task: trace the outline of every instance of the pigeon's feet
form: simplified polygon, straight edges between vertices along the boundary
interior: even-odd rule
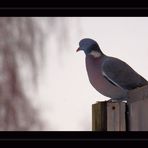
[[[117,102],[126,102],[128,101],[124,99],[124,100],[120,98],[121,99],[112,99],[114,98],[110,99],[106,102],[114,103]]]
[[[118,102],[118,101],[113,99],[109,99],[107,102],[111,103]]]

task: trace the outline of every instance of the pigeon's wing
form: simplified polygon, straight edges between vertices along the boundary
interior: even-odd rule
[[[146,80],[131,68],[129,65],[122,61],[116,58],[111,57],[107,57],[104,61],[102,65],[102,73],[105,78],[113,84],[119,87],[130,90],[130,89],[134,89],[134,88],[142,86],[148,84]]]

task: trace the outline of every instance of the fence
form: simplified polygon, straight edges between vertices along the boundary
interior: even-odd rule
[[[92,130],[95,131],[148,131],[148,85],[132,90],[128,93],[128,101],[126,102],[116,101],[118,102],[107,102],[109,101],[98,102],[92,105]]]

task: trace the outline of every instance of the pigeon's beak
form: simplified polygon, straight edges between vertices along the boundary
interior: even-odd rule
[[[76,51],[77,52],[81,50],[79,47]]]

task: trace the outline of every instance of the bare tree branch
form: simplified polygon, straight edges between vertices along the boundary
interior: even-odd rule
[[[38,117],[37,109],[33,107],[29,100],[30,99],[27,94],[24,90],[22,77],[21,72],[25,67],[29,67],[29,75],[31,75],[32,82],[35,84],[37,80],[39,65],[42,61],[44,56],[44,42],[46,38],[48,32],[51,38],[54,33],[55,33],[58,39],[63,39],[63,33],[66,37],[67,30],[66,21],[63,19],[51,17],[52,18],[44,18],[22,17],[1,17],[0,20],[0,79],[0,130],[41,130],[42,125]],[[56,27],[58,27],[61,26],[60,32],[56,32]],[[60,42],[64,42],[63,40]]]

